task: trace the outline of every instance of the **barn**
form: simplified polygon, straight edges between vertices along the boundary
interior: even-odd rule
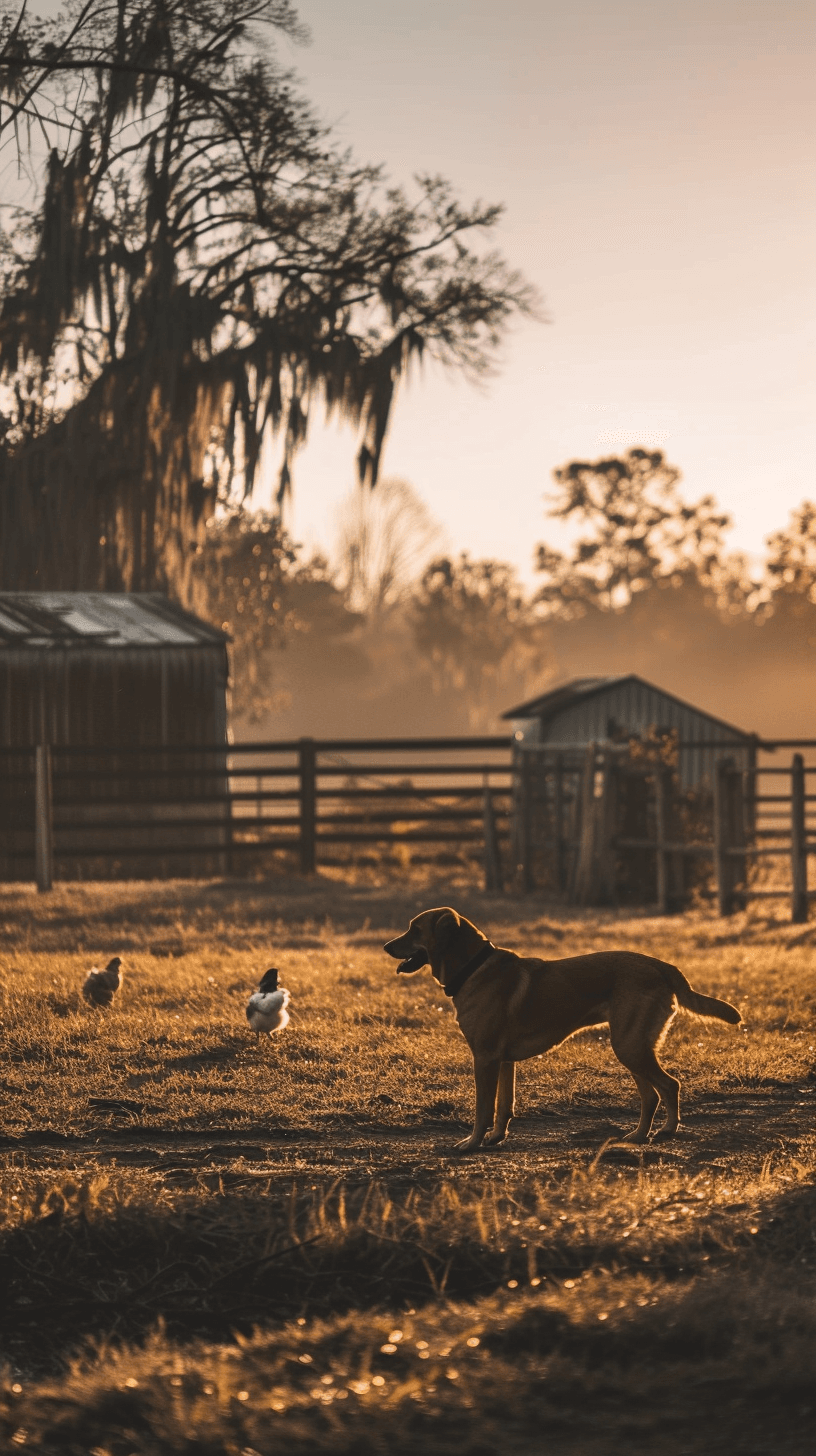
[[[651,732],[676,734],[679,741],[679,780],[684,789],[700,787],[713,781],[715,762],[725,754],[733,758],[735,767],[745,770],[754,762],[756,736],[690,704],[633,674],[619,676],[575,678],[502,714],[512,725],[515,741],[520,747],[533,745],[567,751],[584,749],[594,742],[601,745],[643,738]]]
[[[728,785],[743,784],[743,774],[755,764],[757,737],[634,675],[576,678],[508,710],[503,716],[512,723],[515,753],[512,838],[516,864],[525,887],[547,886],[577,903],[682,905],[703,861],[686,862],[676,846],[686,833],[705,838],[718,764],[727,765]],[[670,734],[678,746],[677,774],[659,768],[663,758],[647,749],[631,753],[629,743],[657,739]],[[747,827],[742,812],[733,807],[734,846]],[[672,843],[672,851],[657,850],[659,843]]]
[[[168,873],[170,854],[178,872],[190,872],[188,844],[202,873],[202,851],[219,849],[226,841],[218,820],[226,814],[227,636],[158,593],[13,592],[0,596],[0,877],[31,879],[34,852],[32,815],[35,745],[51,746],[55,840],[63,875],[109,873],[115,860],[123,873]]]

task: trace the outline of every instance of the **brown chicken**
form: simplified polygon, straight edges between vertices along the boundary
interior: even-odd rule
[[[121,957],[115,956],[109,960],[105,969],[92,968],[84,983],[82,993],[87,1002],[94,1007],[110,1007],[115,993],[119,988],[123,974]]]

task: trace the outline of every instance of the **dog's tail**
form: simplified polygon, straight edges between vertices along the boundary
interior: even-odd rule
[[[699,1016],[719,1019],[730,1024],[739,1024],[742,1019],[740,1012],[731,1004],[721,999],[696,992],[679,969],[662,961],[661,968],[680,1006]]]

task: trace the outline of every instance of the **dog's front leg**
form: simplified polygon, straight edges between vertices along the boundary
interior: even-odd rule
[[[470,1152],[479,1147],[486,1133],[493,1125],[500,1068],[501,1064],[498,1059],[491,1061],[482,1061],[474,1056],[474,1069],[476,1088],[476,1107],[473,1131],[470,1137],[457,1144],[454,1150],[461,1153]]]
[[[506,1135],[509,1124],[514,1112],[515,1072],[515,1062],[501,1062],[498,1084],[498,1097],[494,1129],[485,1136],[485,1145],[493,1146],[502,1142]]]

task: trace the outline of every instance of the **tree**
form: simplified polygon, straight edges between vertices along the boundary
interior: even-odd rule
[[[0,292],[0,381],[8,385],[0,446],[0,567],[5,585],[164,587],[190,599],[193,555],[218,496],[249,493],[270,437],[280,442],[279,497],[289,491],[293,460],[318,400],[359,428],[359,478],[374,485],[397,385],[424,356],[475,375],[489,367],[510,316],[533,307],[532,291],[493,251],[476,251],[467,239],[497,222],[501,209],[480,203],[464,208],[441,179],[420,178],[413,198],[339,150],[299,94],[292,76],[267,54],[273,34],[301,37],[294,7],[285,0],[71,0],[57,21],[32,21],[24,5],[0,27],[0,137],[23,149],[43,173],[39,204],[5,235]]]
[[[466,697],[472,729],[485,726],[496,710],[499,691],[517,691],[532,667],[540,672],[541,646],[538,627],[511,565],[490,560],[472,561],[465,552],[456,560],[444,556],[428,565],[410,603],[410,617],[416,649],[430,666],[436,691],[456,691]]]
[[[353,491],[341,509],[337,554],[340,576],[345,582],[350,604],[373,621],[402,599],[428,558],[432,546],[437,543],[440,532],[424,503],[408,483],[398,479],[382,480],[375,493],[360,485]]]
[[[769,554],[765,564],[772,606],[790,605],[796,602],[816,604],[816,504],[805,500],[791,515],[787,528],[772,534],[767,541]]]
[[[569,557],[543,544],[537,548],[537,568],[546,578],[536,598],[549,612],[569,615],[584,610],[588,604],[608,611],[626,606],[633,596],[663,577],[678,585],[691,576],[703,582],[712,577],[722,559],[722,538],[730,522],[709,494],[690,506],[683,501],[678,489],[680,471],[668,464],[661,452],[634,448],[621,458],[611,457],[592,462],[574,461],[552,472],[558,488],[550,514],[555,519],[579,522],[589,530],[576,541]]]
[[[292,626],[291,610],[285,600],[285,584],[298,566],[298,550],[284,532],[278,519],[268,512],[248,513],[236,510],[209,522],[204,545],[198,548],[194,571],[196,604],[207,617],[236,639],[249,654],[257,654],[283,643]]]
[[[264,722],[283,705],[276,655],[297,637],[317,632],[324,642],[347,637],[359,625],[360,617],[350,609],[325,560],[317,555],[305,560],[283,530],[278,518],[267,512],[250,513],[237,509],[208,523],[204,545],[198,549],[193,574],[195,607],[229,634],[233,716],[246,722]]]

